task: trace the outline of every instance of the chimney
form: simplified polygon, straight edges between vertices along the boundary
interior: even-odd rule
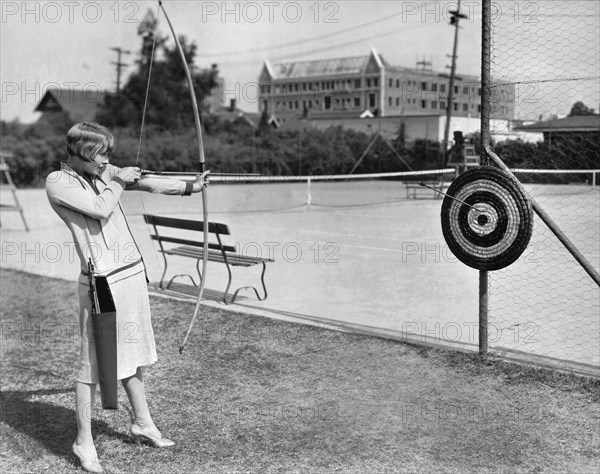
[[[237,99],[233,98],[229,100],[231,101],[230,102],[229,111],[233,112],[234,110],[235,112],[236,104],[236,100]]]

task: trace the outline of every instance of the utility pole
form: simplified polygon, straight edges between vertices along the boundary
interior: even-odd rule
[[[444,162],[442,167],[446,165],[448,152],[449,135],[453,104],[454,84],[456,68],[457,49],[458,43],[459,20],[469,18],[460,12],[461,4],[461,0],[458,0],[457,9],[449,12],[452,15],[450,19],[450,25],[454,25],[455,29],[454,42],[449,83],[448,100],[446,110],[446,120],[444,136],[443,153],[442,155]]]
[[[121,87],[121,78],[122,68],[127,67],[128,64],[121,62],[122,55],[127,54],[131,54],[131,51],[125,50],[119,47],[114,47],[110,50],[117,52],[118,57],[117,58],[117,62],[111,62],[111,64],[116,65],[117,75],[116,89],[116,93],[117,99],[119,99]]]

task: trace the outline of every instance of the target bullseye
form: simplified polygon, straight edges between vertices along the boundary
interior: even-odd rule
[[[526,196],[506,172],[489,166],[482,166],[462,174],[456,178],[448,189],[442,205],[442,228],[445,240],[453,254],[466,265],[482,270],[494,270],[504,268],[517,260],[527,246],[531,237],[533,226],[533,213],[531,205]]]

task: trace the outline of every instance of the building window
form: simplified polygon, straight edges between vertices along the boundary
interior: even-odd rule
[[[309,103],[309,108],[312,108],[312,100],[309,100],[308,105]]]
[[[367,87],[371,87],[371,81],[370,79],[366,79],[366,85]]]
[[[354,85],[356,89],[360,89],[361,85],[361,80],[359,79],[355,79],[354,81]]]
[[[481,105],[478,105],[477,107],[477,111],[480,112],[481,112]]]
[[[453,103],[453,107],[454,111],[458,111],[458,106],[459,104],[457,103]]]
[[[399,106],[400,99],[398,96],[396,99],[396,106]]]
[[[432,101],[431,103],[431,107],[432,109],[436,109],[437,107],[437,101]]]
[[[478,88],[478,94],[480,97],[482,93],[482,89],[480,88]]]
[[[295,101],[295,108],[298,109],[299,108],[299,104],[298,101]]]
[[[457,94],[459,90],[459,87],[455,85],[454,88],[454,94]]]
[[[446,108],[446,104],[445,101],[440,101],[440,109],[444,109]]]
[[[441,92],[445,93],[446,91],[446,86],[445,84],[441,84],[440,87],[440,92]]]
[[[393,84],[393,81],[390,77],[389,82],[389,87],[391,88]]]
[[[325,109],[327,110],[331,109],[331,97],[329,96],[327,96],[324,98],[325,102]]]
[[[293,107],[293,102],[291,101],[289,101],[288,106],[289,109],[291,110]]]
[[[354,103],[355,107],[360,107],[360,98],[356,97],[354,99]]]
[[[469,93],[469,88],[468,86],[464,86],[463,89],[463,94],[468,95]]]
[[[468,104],[464,103],[466,104],[463,104],[463,110],[464,112],[468,112]]]
[[[398,79],[396,79],[396,87],[399,88],[400,86],[400,80]]]
[[[388,100],[388,105],[391,106],[392,106],[392,97],[389,97]]]
[[[425,82],[422,82],[421,84],[421,88],[423,91],[427,91],[427,85],[429,85]]]
[[[427,106],[427,101],[425,100],[421,100],[421,108],[426,108]]]

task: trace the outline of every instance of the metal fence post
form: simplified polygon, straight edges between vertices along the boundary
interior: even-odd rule
[[[481,122],[480,126],[481,134],[481,142],[482,149],[490,144],[491,86],[491,76],[490,72],[491,54],[491,0],[483,0],[482,5],[482,41],[481,64],[481,87],[482,91],[481,102]],[[487,355],[488,351],[488,272],[480,269],[479,278],[479,351],[480,355]]]

